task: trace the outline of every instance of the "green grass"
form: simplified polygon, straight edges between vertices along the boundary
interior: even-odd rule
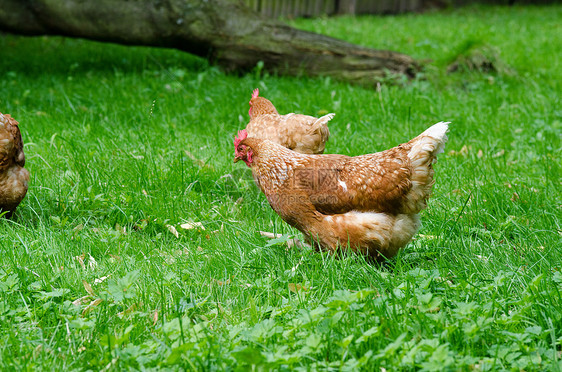
[[[562,6],[544,7],[479,7],[420,15],[296,20],[291,24],[373,47],[388,48],[432,61],[422,78],[400,86],[382,86],[380,90],[351,86],[328,79],[288,78],[254,73],[241,77],[226,75],[204,61],[177,51],[106,44],[60,38],[0,36],[0,112],[11,114],[21,123],[31,187],[13,220],[0,220],[0,369],[83,370],[113,370],[163,368],[194,370],[249,369],[253,363],[266,369],[405,370],[562,370],[561,104],[562,78],[560,26]],[[436,165],[435,193],[422,217],[423,227],[416,239],[383,267],[371,266],[352,254],[337,258],[307,250],[289,249],[259,236],[258,230],[295,234],[269,207],[241,164],[233,164],[232,136],[246,124],[249,95],[256,86],[283,112],[319,113],[336,111],[327,152],[354,155],[387,149],[413,137],[438,120],[452,120],[449,144]],[[499,72],[462,71],[446,75],[446,65],[482,46],[492,51]],[[205,228],[181,229],[184,222],[200,222]],[[178,238],[169,229],[169,224],[178,230]]]

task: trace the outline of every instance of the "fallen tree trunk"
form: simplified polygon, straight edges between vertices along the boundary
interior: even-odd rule
[[[259,61],[263,61],[265,70],[291,75],[330,76],[340,80],[370,84],[376,83],[389,74],[398,74],[413,77],[418,69],[418,64],[410,56],[390,51],[376,50],[359,46],[326,36],[296,29],[277,21],[264,18],[236,0],[95,0],[0,0],[0,30],[27,35],[59,35],[134,45],[143,45],[175,48],[207,58],[228,71],[246,71],[254,68]]]

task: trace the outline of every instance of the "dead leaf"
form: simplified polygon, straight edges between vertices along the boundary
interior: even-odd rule
[[[26,267],[24,267],[25,270],[31,273],[37,277],[40,277],[40,275],[34,271]]]
[[[89,283],[88,283],[84,280],[82,280],[83,285],[87,293],[88,293],[93,296],[95,296],[95,293]]]
[[[205,230],[205,228],[201,222],[187,222],[180,225],[180,226],[182,229],[189,230],[198,228],[202,230]]]
[[[94,284],[99,284],[106,280],[110,275],[106,275],[108,276],[104,276],[100,278],[98,278],[94,280]]]
[[[288,248],[294,248],[292,247],[302,248],[305,246],[304,245],[300,240],[296,238],[291,238],[293,239],[288,239],[286,242]],[[269,232],[263,231],[259,231],[260,235],[270,239],[275,239],[283,237],[283,234],[277,234]]]
[[[126,226],[121,227],[119,224],[116,224],[115,226],[115,230],[122,234],[127,235]]]
[[[86,268],[84,262],[85,257],[85,253],[83,253],[83,254],[79,256],[75,256],[74,259],[77,260],[77,261],[82,268],[83,269],[85,269]]]
[[[89,255],[88,265],[90,269],[93,269],[97,267],[98,265],[97,261],[95,260],[93,256]]]
[[[133,303],[130,307],[125,310],[121,312],[117,313],[117,316],[121,316],[120,317],[128,314],[132,312],[136,309],[138,305],[135,303]]]
[[[159,311],[155,310],[152,316],[153,324],[154,325],[156,325],[158,321],[158,312]]]
[[[75,234],[83,230],[84,226],[83,224],[80,224],[78,225],[73,228],[74,234]]]
[[[455,155],[464,156],[468,155],[469,151],[471,148],[471,146],[464,145],[459,151],[452,150],[448,152],[448,155]]]
[[[475,256],[484,262],[488,262],[489,260],[490,259],[486,257],[481,255],[477,255]]]
[[[261,231],[259,231],[259,233],[260,235],[271,239],[278,238],[282,237],[284,235],[280,234],[277,234],[269,232]]]
[[[301,258],[297,264],[296,266],[295,264],[294,268],[293,266],[291,270],[292,272],[296,272],[296,271],[300,265],[303,261],[304,257],[301,257]]]
[[[307,291],[308,289],[304,286],[302,284],[296,283],[289,283],[288,286],[288,288],[291,292],[296,293],[300,292],[301,291]]]
[[[190,152],[188,150],[184,150],[184,152],[187,156],[201,167],[205,165],[205,162],[201,160],[196,157]]]
[[[228,285],[231,284],[231,280],[230,278],[225,281],[218,280],[214,279],[212,279],[213,282],[220,286]]]
[[[179,238],[179,236],[178,232],[174,226],[170,225],[166,225],[166,226],[171,233],[177,238]]]
[[[99,298],[98,298],[94,300],[86,307],[85,307],[82,313],[83,316],[87,315],[90,311],[92,311],[94,307],[98,306],[103,300]]]
[[[121,257],[116,255],[110,254],[109,253],[111,263],[112,262],[121,261]]]
[[[453,285],[452,281],[446,278],[440,277],[436,277],[436,281],[437,280],[451,286]]]
[[[84,304],[86,300],[90,298],[90,295],[86,295],[80,298],[79,298],[72,302],[73,305],[78,306]]]
[[[503,156],[505,153],[505,149],[504,151],[503,149],[499,151],[492,156],[493,158],[497,158]]]
[[[34,358],[37,358],[38,356],[42,351],[43,346],[44,345],[40,344],[34,349],[33,354]]]
[[[513,192],[513,194],[511,198],[509,199],[513,202],[517,202],[515,201],[519,200],[519,196],[517,192]]]
[[[432,235],[419,234],[417,235],[421,238],[428,239],[428,240],[440,238],[438,236]]]
[[[99,371],[101,372],[106,372],[113,368],[114,367],[119,359],[119,356],[115,357],[104,367],[104,368]]]
[[[477,157],[480,158],[484,157],[482,156],[484,155],[482,150],[480,148],[477,154]]]

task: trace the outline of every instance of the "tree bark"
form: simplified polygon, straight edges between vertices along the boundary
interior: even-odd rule
[[[254,12],[237,0],[36,0],[0,0],[0,30],[24,35],[59,35],[125,44],[155,46],[175,48],[204,57],[230,71],[249,71],[260,61],[264,61],[264,70],[291,75],[330,76],[336,79],[373,85],[390,74],[414,76],[420,65],[409,56],[391,51],[377,50],[359,46],[326,36],[296,29],[274,20],[268,19]]]

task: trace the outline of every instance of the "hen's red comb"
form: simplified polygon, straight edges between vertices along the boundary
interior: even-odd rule
[[[235,146],[237,147],[239,143],[243,140],[247,138],[247,132],[244,128],[244,130],[239,131],[237,136],[235,136],[234,143]]]
[[[257,98],[259,95],[259,89],[257,88],[253,90],[252,98]]]

